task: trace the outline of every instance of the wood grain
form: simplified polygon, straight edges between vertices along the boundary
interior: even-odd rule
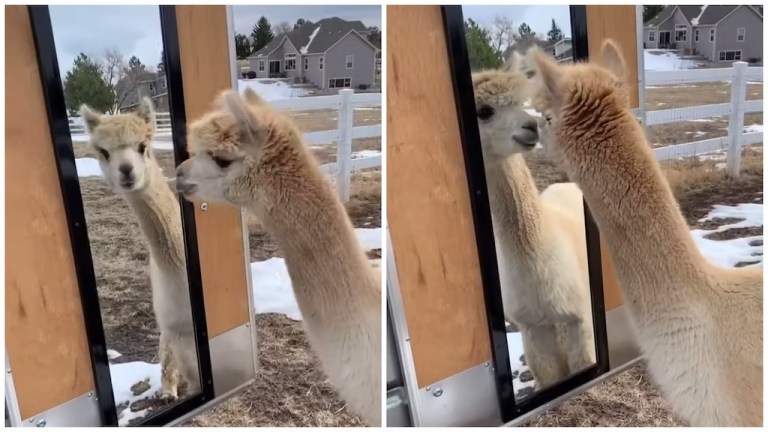
[[[589,51],[591,56],[599,56],[601,45],[605,39],[609,38],[615,41],[621,48],[625,58],[627,70],[626,82],[629,88],[630,106],[634,108],[639,106],[637,51],[636,24],[636,11],[634,5],[587,5],[586,9],[587,21],[587,30],[589,42]],[[610,310],[623,304],[623,298],[610,254],[603,240],[601,238],[601,251],[603,271],[603,286],[606,310]]]
[[[239,209],[209,204],[206,211],[200,210],[200,203],[196,203],[196,223],[209,339],[249,321],[248,297],[241,214]],[[214,99],[220,91],[232,88],[226,15],[226,5],[208,6],[176,6],[176,12],[181,58],[186,116],[189,123],[209,110]]]
[[[419,388],[423,387],[489,360],[490,346],[470,201],[440,6],[388,6],[387,11],[387,147],[387,215]]]
[[[94,390],[94,383],[69,233],[52,142],[27,6],[5,6],[6,87],[5,104],[8,108],[5,113],[6,219],[5,302],[6,347],[22,418],[30,417]]]

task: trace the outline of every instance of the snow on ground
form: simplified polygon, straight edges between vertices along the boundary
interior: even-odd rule
[[[516,396],[524,389],[531,388],[535,385],[535,381],[532,380],[525,382],[520,381],[520,376],[525,372],[529,370],[528,366],[522,364],[520,360],[524,353],[521,333],[517,332],[513,333],[507,333],[507,341],[510,360],[510,365],[513,376],[513,389]]]
[[[87,157],[85,158],[75,158],[77,172],[79,177],[102,176],[102,172],[98,160],[94,158]]]
[[[161,386],[161,369],[160,364],[153,364],[142,362],[128,362],[130,363],[110,364],[111,379],[116,407],[125,407],[122,411],[118,413],[119,421],[119,425],[123,426],[128,424],[129,420],[142,417],[146,415],[146,410],[142,410],[137,412],[132,412],[129,407],[135,402],[141,400],[154,396],[160,392]],[[131,388],[143,381],[148,381],[148,388],[137,395]]]
[[[358,159],[370,157],[379,156],[381,155],[381,152],[377,150],[362,150],[358,152],[356,152],[351,154],[351,158],[354,159]]]
[[[254,298],[255,313],[281,313],[294,320],[302,320],[301,314],[298,307],[284,259],[275,257],[270,259],[251,263],[252,286]],[[363,250],[380,249],[382,244],[381,237],[382,233],[381,228],[356,228],[355,232]],[[380,267],[380,260],[371,260],[373,267]]]
[[[759,132],[763,132],[763,125],[759,124],[752,124],[754,125],[749,125],[744,127],[743,131],[744,133]]]
[[[122,354],[114,350],[110,349],[107,350],[108,359],[112,360],[118,358],[122,356]]]
[[[261,98],[268,101],[290,99],[297,98],[310,93],[306,88],[295,88],[290,86],[287,82],[275,79],[238,79],[238,88],[241,93],[247,88],[252,88]]]
[[[668,70],[691,69],[697,66],[698,63],[694,60],[680,58],[676,52],[672,51],[662,50],[646,49],[644,52],[644,66],[646,71],[663,71]]]
[[[710,234],[734,228],[763,227],[763,204],[751,203],[745,203],[734,206],[722,205],[715,205],[713,210],[705,217],[698,221],[703,222],[719,218],[734,218],[743,220],[733,223],[720,226],[712,230],[695,229],[690,231],[694,241],[703,255],[711,262],[724,267],[733,267],[740,262],[760,262],[751,266],[763,267],[763,256],[762,235],[723,240],[713,240],[704,238]]]

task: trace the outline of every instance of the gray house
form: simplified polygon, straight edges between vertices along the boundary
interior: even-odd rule
[[[252,71],[256,72],[257,78],[293,78],[298,82],[309,82],[322,89],[333,88],[368,88],[373,85],[376,68],[376,57],[378,49],[366,39],[367,33],[365,26],[359,21],[350,22],[334,17],[303,25],[289,32],[277,35],[270,43],[248,57]]]
[[[644,23],[643,40],[645,48],[677,49],[686,54],[700,55],[714,62],[728,62],[737,61],[762,62],[763,54],[763,16],[755,7],[746,5],[668,5],[657,15]]]
[[[143,71],[125,77],[117,84],[118,96],[118,110],[120,113],[134,111],[139,105],[143,97],[147,96],[151,98],[156,111],[165,112],[169,111],[168,94],[168,85],[166,75],[162,72],[156,72]]]

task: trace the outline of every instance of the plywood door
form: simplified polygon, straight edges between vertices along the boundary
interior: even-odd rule
[[[206,211],[201,210],[200,203],[196,203],[196,219],[198,243],[209,339],[249,321],[248,299],[242,224],[240,209],[209,204]],[[232,76],[230,68],[226,6],[176,6],[176,14],[181,57],[185,105],[187,121],[191,122],[209,110],[216,96],[223,90],[232,88]]]
[[[38,66],[34,41],[27,6],[5,6],[6,85],[5,102],[7,109],[5,114],[6,200],[6,256],[5,299],[6,347],[11,366],[22,418],[27,418],[71,400],[93,390],[94,384],[79,292],[69,234]]]
[[[483,293],[465,168],[440,6],[388,6],[387,11],[387,179],[388,221],[419,388],[423,387],[489,360],[491,355]]]
[[[588,42],[590,58],[595,59],[599,56],[601,46],[604,40],[609,38],[615,41],[621,48],[624,54],[628,73],[625,78],[629,88],[630,106],[636,108],[639,102],[638,84],[636,16],[636,5],[586,5]],[[623,299],[610,255],[605,242],[601,240],[601,249],[603,272],[603,281],[606,311],[623,305]]]

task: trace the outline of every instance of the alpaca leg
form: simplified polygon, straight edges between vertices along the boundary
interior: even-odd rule
[[[546,387],[555,383],[567,375],[567,366],[561,357],[554,326],[539,326],[537,327],[526,327],[521,330],[526,361],[536,381],[535,386],[536,390]]]
[[[179,339],[178,361],[183,377],[187,384],[186,391],[186,395],[193,395],[200,392],[201,388],[196,347],[194,337],[190,336]]]
[[[161,332],[160,339],[160,348],[159,352],[161,367],[161,399],[167,399],[174,400],[178,399],[178,389],[180,377],[180,373],[177,367],[172,345],[168,339],[167,335]]]
[[[568,368],[571,374],[578,372],[594,364],[596,356],[595,353],[594,336],[591,330],[591,326],[587,326],[582,320],[574,320],[563,323],[564,341],[564,346],[567,356]]]

